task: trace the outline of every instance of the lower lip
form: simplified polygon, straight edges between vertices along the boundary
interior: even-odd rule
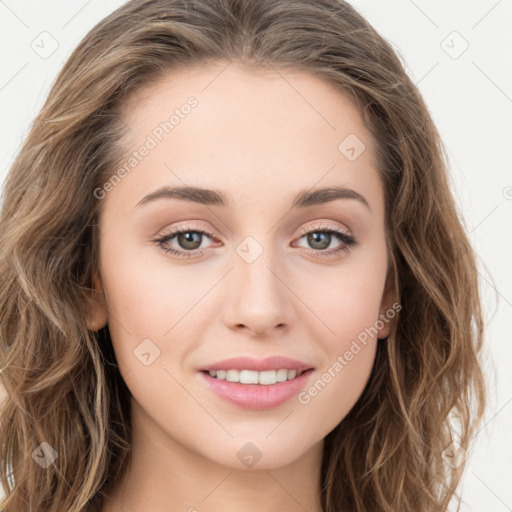
[[[305,384],[314,369],[309,369],[294,379],[269,385],[249,384],[244,384],[231,382],[224,380],[219,380],[211,376],[206,372],[199,372],[201,377],[211,390],[223,399],[245,409],[261,410],[273,408],[279,406],[298,394]]]

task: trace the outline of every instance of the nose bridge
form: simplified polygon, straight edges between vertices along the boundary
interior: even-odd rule
[[[249,235],[236,246],[233,263],[234,267],[231,277],[226,321],[233,326],[242,324],[254,331],[262,332],[282,324],[289,324],[290,300],[290,292],[283,282],[285,277],[280,275],[282,266],[277,255],[279,249],[272,246],[272,236],[268,234],[259,236],[260,240],[255,237],[259,235]]]

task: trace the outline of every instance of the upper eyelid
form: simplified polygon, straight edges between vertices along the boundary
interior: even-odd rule
[[[314,220],[312,225],[301,227],[297,234],[302,234],[305,232],[310,232],[314,230],[319,230],[327,228],[332,228],[340,231],[352,237],[352,230],[338,221]],[[164,230],[163,236],[169,235],[182,232],[193,231],[204,232],[209,235],[215,235],[215,230],[210,229],[199,224],[192,224],[196,221],[191,221],[191,224],[180,225]]]
[[[349,236],[352,236],[352,232],[349,228],[345,226],[346,230],[338,224],[332,225],[325,221],[313,221],[316,223],[313,225],[302,227],[299,233],[300,234],[308,233],[316,230],[320,231],[324,229],[334,229],[340,231]]]
[[[168,232],[165,232],[161,235],[157,237],[155,241],[166,241],[169,239],[173,238],[178,234],[189,232],[198,232],[206,236],[211,239],[216,237],[214,232],[213,234],[211,230],[197,226],[189,225],[185,225],[183,226],[179,226],[175,228],[170,228]],[[346,235],[350,238],[355,239],[349,229],[345,230],[339,226],[333,226],[324,221],[315,221],[316,223],[312,226],[302,228],[297,234],[299,239],[314,231],[320,232],[327,229],[335,234],[338,233]]]

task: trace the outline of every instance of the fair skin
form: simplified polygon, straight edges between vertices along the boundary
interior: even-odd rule
[[[125,109],[125,122],[131,130],[127,159],[171,113],[193,95],[199,102],[103,199],[100,221],[100,271],[95,277],[95,304],[90,310],[89,329],[96,330],[108,324],[120,371],[132,395],[133,452],[130,467],[105,504],[103,512],[168,512],[301,511],[320,512],[320,467],[324,437],[340,423],[357,401],[368,381],[378,342],[389,334],[391,322],[386,323],[307,405],[295,396],[278,406],[262,410],[248,410],[220,398],[200,380],[199,367],[238,355],[259,358],[281,355],[308,362],[313,368],[303,389],[309,389],[350,346],[360,333],[373,325],[393,302],[387,271],[383,187],[374,161],[373,142],[358,113],[345,96],[312,75],[287,71],[261,73],[222,63],[173,73],[137,94]],[[163,186],[175,187],[184,185],[220,190],[229,198],[228,206],[200,204],[165,197],[136,207],[143,197]],[[343,198],[303,208],[290,208],[299,191],[334,186],[355,190],[368,204],[356,198]],[[189,258],[174,256],[152,242],[173,228],[212,233],[168,240],[163,247],[197,253]],[[357,159],[350,161],[337,147],[351,133],[367,146]],[[148,366],[133,354],[146,338],[161,352]],[[250,441],[262,456],[251,468],[244,465],[236,454]],[[358,242],[334,254],[345,242],[318,228],[318,224],[351,234]],[[255,252],[256,245],[245,245],[246,236],[256,240],[263,252],[249,264],[236,249],[241,245]],[[303,235],[304,230],[319,233],[317,244]],[[317,256],[323,251],[333,253],[327,257]]]

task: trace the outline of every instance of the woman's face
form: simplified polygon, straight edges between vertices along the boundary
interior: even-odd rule
[[[126,158],[107,185],[94,193],[103,202],[100,223],[100,278],[95,282],[106,298],[106,309],[96,308],[91,314],[90,329],[108,324],[120,371],[133,396],[134,443],[153,448],[163,457],[180,449],[227,467],[268,469],[283,466],[322,447],[322,439],[343,420],[361,394],[370,375],[379,339],[390,333],[392,295],[385,285],[387,265],[383,190],[374,159],[373,142],[358,113],[344,95],[313,75],[280,71],[251,72],[235,65],[216,64],[172,74],[136,95],[124,112],[130,135]],[[315,192],[336,186],[338,192]],[[220,370],[211,376],[205,369]],[[190,191],[172,191],[188,186]]]

